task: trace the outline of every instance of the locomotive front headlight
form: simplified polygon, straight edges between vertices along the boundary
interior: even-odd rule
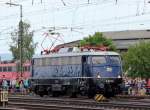
[[[118,78],[121,78],[120,74],[119,76],[118,74]]]
[[[97,75],[97,78],[101,78],[101,76],[99,75]]]

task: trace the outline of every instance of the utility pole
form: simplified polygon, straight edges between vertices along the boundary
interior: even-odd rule
[[[22,55],[23,51],[22,47],[23,43],[23,25],[22,16],[23,18],[22,9],[22,5],[21,4],[7,3],[6,4],[11,6],[11,5],[15,6],[19,6],[20,8],[20,15],[19,28],[19,32],[18,41],[18,45],[20,57],[20,74],[22,78],[23,72],[23,53]]]
[[[23,54],[22,56],[23,51],[22,46],[23,42],[22,37],[23,39],[23,27],[22,14],[22,5],[20,5],[20,16],[19,29],[19,33],[18,44],[20,44],[19,49],[20,47],[19,51],[20,49],[20,66],[21,72],[20,70],[21,74],[21,78],[23,74],[23,57],[22,59]]]

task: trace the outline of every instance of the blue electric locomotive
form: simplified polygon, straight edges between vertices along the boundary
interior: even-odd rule
[[[70,48],[69,47],[68,52],[64,52],[59,51],[58,53],[51,53],[47,55],[42,55],[34,57],[33,56],[32,63],[32,76],[31,81],[32,89],[35,93],[41,95],[39,96],[48,95],[46,94],[50,95],[52,94],[53,96],[64,95],[66,94],[71,96],[74,97],[78,94],[83,95],[87,95],[88,97],[92,97],[96,94],[99,93],[103,94],[108,97],[113,96],[121,91],[122,79],[122,67],[121,60],[119,54],[115,52],[103,51],[73,51],[69,52],[71,50],[75,50]]]

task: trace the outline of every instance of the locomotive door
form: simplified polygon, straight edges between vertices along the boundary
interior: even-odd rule
[[[93,84],[91,73],[91,66],[90,59],[91,61],[90,56],[83,56],[82,59],[82,78],[83,76],[85,80],[87,85],[90,86],[90,84],[94,85]]]
[[[82,67],[83,71],[83,77],[85,77],[84,80],[86,85],[85,85],[87,92],[89,98],[90,96],[90,98],[94,96],[95,92],[95,85],[93,80],[94,80],[92,77],[91,68],[92,70],[91,63],[91,57],[89,56],[83,56],[82,59],[82,65],[83,69]]]
[[[31,71],[31,77],[35,76],[34,75],[34,65],[35,63],[33,58],[31,61],[31,68],[30,73]]]
[[[90,77],[89,72],[88,59],[88,57],[86,56],[82,56],[82,77]]]

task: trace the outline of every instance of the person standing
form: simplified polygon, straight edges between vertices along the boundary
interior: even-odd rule
[[[3,75],[2,82],[2,89],[4,90],[8,90],[8,83],[5,77],[5,75]]]
[[[16,82],[15,88],[16,88],[15,92],[20,92],[19,79],[17,77]]]
[[[29,89],[29,83],[28,79],[24,79],[24,80],[23,84],[24,82],[25,94],[28,93]]]
[[[11,80],[11,93],[14,93],[15,91],[16,86],[15,88],[16,85],[16,79],[12,79],[14,80]]]
[[[23,96],[24,93],[24,85],[23,80],[20,80],[19,85],[20,91]]]

